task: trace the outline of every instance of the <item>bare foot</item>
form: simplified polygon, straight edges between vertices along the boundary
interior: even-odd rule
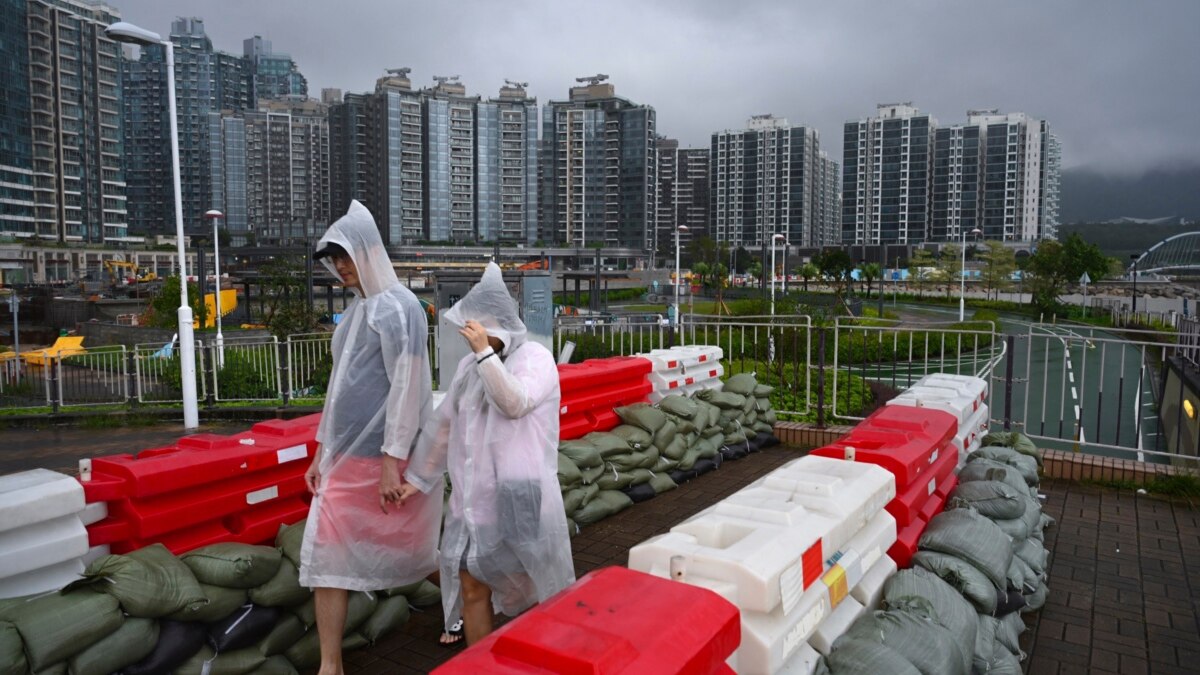
[[[440,636],[439,643],[446,646],[450,646],[460,643],[464,638],[463,621],[461,618],[446,629]]]

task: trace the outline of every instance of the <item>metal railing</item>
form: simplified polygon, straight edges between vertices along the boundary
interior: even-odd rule
[[[332,364],[332,333],[315,333],[289,336],[286,343],[288,368],[287,389],[290,398],[311,398],[323,396]],[[436,353],[436,349],[430,349],[431,355]]]
[[[57,402],[62,406],[110,405],[125,403],[129,397],[129,380],[127,367],[128,351],[123,344],[90,349],[74,354],[69,353],[53,360],[56,371]]]
[[[262,338],[226,340],[222,348],[210,343],[205,348],[208,363],[210,364],[213,396],[215,401],[268,401],[284,399],[285,393],[281,383],[285,380],[281,369],[286,361],[280,357],[280,344],[278,338]]]
[[[670,329],[662,314],[636,314],[634,315],[570,316],[558,317],[555,329],[555,353],[560,354],[565,341],[581,341],[586,339],[600,342],[610,352],[625,355],[669,347]]]

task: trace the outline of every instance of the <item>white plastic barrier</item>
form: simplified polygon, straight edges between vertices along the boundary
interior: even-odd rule
[[[83,486],[74,478],[44,468],[0,476],[0,598],[14,597],[57,589],[77,579],[84,568],[82,557],[88,552],[88,535],[80,516],[91,518],[107,513],[107,506],[85,508]]]
[[[651,372],[647,377],[654,389],[649,396],[650,403],[656,403],[669,395],[681,395],[688,396],[703,389],[720,389],[722,383],[720,379],[724,373],[723,366],[717,362],[702,368],[694,368],[686,373],[667,373]]]
[[[747,487],[761,486],[793,493],[793,499],[810,509],[830,516],[844,523],[848,537],[859,531],[896,496],[895,479],[893,474],[876,465],[809,455],[788,463]]]
[[[890,406],[924,407],[947,412],[955,417],[961,430],[978,410],[980,403],[970,392],[959,389],[919,383],[910,387],[886,403]]]
[[[93,502],[86,505],[84,509],[79,513],[79,517],[83,525],[87,526],[100,521],[107,517],[108,513],[108,509],[107,502]]]
[[[981,405],[986,403],[988,392],[988,384],[986,379],[971,376],[942,373],[934,373],[924,377],[915,384],[956,388],[970,396]]]
[[[958,432],[950,443],[959,451],[959,458],[958,467],[960,468],[965,465],[968,455],[980,448],[982,439],[986,435],[989,422],[989,410],[987,405],[981,405],[980,407],[965,425],[961,425]]]
[[[883,588],[886,582],[898,569],[896,562],[889,556],[884,555],[868,569],[861,582],[850,591],[851,595],[868,610],[877,609],[882,598]]]
[[[799,648],[782,668],[778,671],[778,675],[812,675],[817,672],[817,667],[822,655],[806,643]]]
[[[851,596],[845,598],[814,631],[807,643],[823,656],[828,656],[832,649],[833,642],[844,633],[865,610],[863,605]]]
[[[82,561],[85,566],[88,565],[95,560],[101,557],[111,554],[110,544],[101,545],[89,548],[86,553],[82,556]]]

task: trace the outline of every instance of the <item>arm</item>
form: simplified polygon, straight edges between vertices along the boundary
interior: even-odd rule
[[[377,325],[371,325],[379,333],[385,370],[390,386],[387,399],[382,453],[401,460],[407,459],[423,423],[429,415],[431,402],[431,378],[424,338],[426,327],[423,312],[405,312],[402,306],[383,307]]]
[[[442,404],[425,430],[419,435],[404,475],[406,483],[402,492],[401,501],[412,493],[411,486],[422,492],[427,493],[446,471],[450,429],[450,417],[448,412],[453,409],[454,402],[448,398]]]
[[[483,361],[478,361],[476,366],[488,398],[503,414],[512,419],[524,417],[541,404],[557,382],[557,373],[552,374],[536,372],[541,369],[511,371],[497,356],[488,357],[486,351],[475,355]]]

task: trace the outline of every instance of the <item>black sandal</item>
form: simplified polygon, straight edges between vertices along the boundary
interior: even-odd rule
[[[445,629],[442,634],[439,640],[439,644],[445,647],[452,647],[461,643],[464,638],[464,626],[463,619],[459,618],[456,622]]]

